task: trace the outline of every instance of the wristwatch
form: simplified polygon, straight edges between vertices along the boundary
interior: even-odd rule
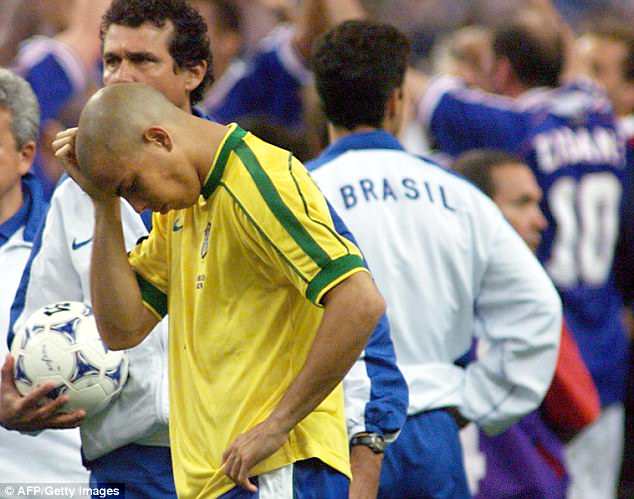
[[[382,435],[375,433],[362,432],[357,434],[351,438],[350,442],[350,446],[363,445],[369,448],[376,454],[384,453],[386,447],[386,443],[384,438]]]

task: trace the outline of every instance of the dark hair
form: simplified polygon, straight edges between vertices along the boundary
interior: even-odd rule
[[[192,105],[198,102],[202,99],[207,88],[213,81],[212,58],[206,23],[197,10],[184,0],[114,0],[103,16],[100,31],[100,37],[103,42],[109,27],[113,24],[136,28],[147,22],[159,28],[163,27],[167,21],[171,21],[174,26],[174,34],[169,43],[169,52],[175,63],[174,71],[192,68],[204,60],[207,64],[207,69],[203,79],[197,88],[190,93],[190,101]]]
[[[562,36],[558,33],[537,33],[535,29],[524,23],[519,21],[497,28],[494,33],[493,48],[497,58],[506,57],[509,61],[519,81],[529,88],[540,86],[554,87],[558,86],[564,63],[564,46]]]
[[[601,38],[610,40],[624,45],[626,50],[626,55],[621,67],[622,71],[622,75],[625,80],[630,82],[634,82],[634,30],[628,25],[613,19],[608,19],[603,21],[593,28],[588,31],[589,34]]]
[[[319,39],[313,50],[312,65],[316,80],[316,86],[325,113],[329,121],[350,130],[358,126],[363,125],[379,128],[384,120],[386,103],[392,91],[402,86],[410,47],[408,39],[396,28],[390,25],[364,21],[346,21],[333,29]]]
[[[216,20],[215,19],[216,26],[220,26],[223,30],[240,33],[242,28],[242,18],[240,10],[234,1],[226,0],[208,0],[208,3],[214,7]]]
[[[492,172],[495,167],[508,164],[524,164],[519,158],[503,151],[492,149],[476,149],[464,153],[458,157],[452,165],[452,169],[465,177],[491,198],[495,195],[495,191],[492,179]]]

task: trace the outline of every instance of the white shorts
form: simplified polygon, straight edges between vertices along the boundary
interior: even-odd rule
[[[622,461],[624,432],[624,407],[620,402],[601,409],[602,413],[597,421],[583,431],[568,444],[565,449],[566,464],[571,480],[567,495],[567,499],[614,499],[616,496]]]

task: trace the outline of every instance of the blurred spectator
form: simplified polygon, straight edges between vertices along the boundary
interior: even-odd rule
[[[13,59],[17,53],[19,44],[24,40],[34,35],[45,35],[52,36],[68,27],[74,0],[4,0],[0,14],[0,65],[8,65]]]
[[[434,74],[443,74],[452,75],[462,79],[467,86],[489,91],[491,90],[494,59],[491,30],[481,25],[471,25],[457,30],[439,38],[433,46],[431,56],[431,66]],[[429,154],[430,146],[421,124],[414,119],[415,107],[408,99],[407,115],[402,133],[403,143],[409,151],[419,154]],[[408,77],[411,87],[411,80],[418,78],[416,71],[410,71]],[[444,164],[450,162],[441,157],[434,158]]]
[[[627,178],[623,198],[622,214],[614,265],[616,270],[617,283],[625,301],[625,320],[630,336],[634,333],[634,323],[632,319],[632,307],[634,303],[634,274],[631,269],[634,268],[634,97],[634,33],[631,26],[615,20],[597,23],[595,27],[590,27],[578,41],[577,50],[580,61],[587,74],[601,84],[605,89],[619,117],[620,130],[626,141]],[[634,364],[634,352],[630,354],[630,369],[626,402],[625,449],[620,492],[622,497],[631,497],[634,493],[634,372],[632,368]]]
[[[242,18],[240,10],[232,0],[195,0],[191,2],[192,6],[198,10],[207,23],[212,53],[212,64],[215,83],[221,86],[227,84],[219,82],[233,61],[237,61],[243,50]]]
[[[564,499],[568,483],[561,438],[567,441],[598,418],[600,411],[599,395],[574,340],[564,324],[561,333],[561,340],[555,376],[540,410],[527,415],[501,435],[491,437],[478,430],[465,428],[461,434],[465,455],[465,464],[473,491],[478,498],[509,499],[515,497]],[[532,250],[536,251],[547,223],[539,205],[542,198],[542,192],[530,167],[512,155],[497,150],[476,150],[461,155],[451,167],[463,175],[494,200],[508,221]]]
[[[446,37],[438,41],[432,52],[434,73],[441,74],[450,74],[462,78],[467,85],[485,90],[490,90],[494,61],[494,55],[492,45],[491,31],[483,26],[473,25],[456,30]]]
[[[102,15],[110,0],[73,0],[73,8],[66,11],[71,13],[68,28],[53,37],[35,36],[23,44],[14,63],[15,70],[30,83],[40,103],[42,140],[40,142],[41,150],[34,164],[34,173],[42,183],[46,199],[50,198],[53,189],[63,170],[50,151],[51,138],[64,127],[58,120],[63,109],[76,98],[95,86],[95,73],[100,56],[99,26]]]
[[[231,82],[220,81],[210,92],[205,102],[205,109],[217,122],[228,123],[252,115],[265,117],[275,124],[285,126],[295,131],[303,130],[303,112],[302,91],[312,78],[308,67],[311,47],[314,40],[327,29],[345,19],[362,16],[363,12],[357,0],[305,0],[301,6],[301,11],[294,24],[280,25],[259,44],[257,50],[244,61],[237,61],[227,70],[231,77]]]
[[[588,29],[579,39],[577,43],[577,52],[583,71],[603,86],[614,108],[616,114],[620,117],[631,115],[634,111],[634,30],[628,25],[614,21],[597,23],[596,27]]]

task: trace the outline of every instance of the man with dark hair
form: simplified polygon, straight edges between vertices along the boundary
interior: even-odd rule
[[[403,99],[402,89],[409,51],[409,41],[396,29],[390,30],[381,25],[344,23],[350,29],[349,33],[342,27],[338,30],[329,32],[329,36],[320,39],[320,45],[313,55],[313,68],[316,75],[316,86],[321,99],[323,109],[328,119],[334,126],[351,130],[363,125],[372,128],[380,128],[385,120],[386,114],[393,119],[399,120],[403,117],[396,115],[396,109],[388,108],[388,101],[393,108],[393,98]],[[330,59],[334,51],[333,47],[346,47],[352,41],[343,37],[354,34],[362,41],[373,36],[375,31],[381,34],[381,38],[375,42],[379,48],[391,47],[393,57],[382,59],[365,54],[368,60],[365,65],[350,66],[346,54]],[[323,75],[327,71],[331,74],[340,70],[342,77],[342,83]],[[343,84],[353,79],[359,83],[352,88],[350,84]],[[370,50],[365,46],[357,48],[358,51]],[[349,47],[350,52],[356,48]]]
[[[113,80],[126,82],[135,81],[134,70],[144,74],[146,82],[160,91],[181,108],[190,108],[202,99],[207,88],[213,81],[211,50],[205,22],[198,12],[184,0],[163,1],[147,0],[120,1],[115,0],[104,15],[100,35],[102,41],[104,70],[103,78],[106,85]],[[139,51],[132,50],[123,42],[128,42],[131,32],[135,32],[135,38],[152,42]],[[183,93],[181,87],[188,93],[189,103],[180,102]],[[175,78],[167,79],[163,76],[171,70]],[[157,48],[167,49],[167,54],[157,53]]]
[[[500,432],[540,403],[554,371],[561,316],[560,303],[544,271],[492,202],[471,184],[421,158],[406,153],[394,136],[400,128],[404,107],[403,87],[409,47],[406,37],[391,25],[349,20],[327,33],[315,47],[312,58],[317,90],[329,122],[331,146],[309,166],[316,182],[357,237],[375,278],[386,298],[398,363],[410,389],[408,419],[398,439],[386,449],[378,496],[386,498],[469,497],[457,427],[472,420],[489,432]],[[454,363],[470,349],[475,330],[493,346],[489,352],[464,369]]]
[[[176,493],[172,474],[168,424],[167,363],[167,321],[159,325],[143,344],[129,350],[130,376],[119,397],[100,414],[82,422],[81,410],[71,414],[81,426],[83,458],[91,473],[91,484],[96,487],[124,482],[128,498],[175,498]],[[212,78],[210,67],[211,58],[205,23],[197,12],[184,0],[114,0],[104,15],[101,30],[104,85],[108,86],[121,83],[142,82],[153,86],[184,111],[193,112],[192,104],[199,101]],[[12,308],[12,330],[20,327],[34,311],[44,305],[63,300],[90,301],[90,281],[88,273],[94,223],[91,200],[71,178],[65,178],[58,186],[51,200],[51,206],[42,229],[34,242],[30,261],[25,271]],[[151,228],[150,213],[137,214],[129,204],[122,200],[121,211],[127,247],[131,249],[138,239],[146,236]],[[33,408],[24,407],[14,415],[13,427],[18,428],[32,418]],[[49,427],[49,419],[37,420],[39,429]]]
[[[620,135],[610,101],[602,90],[588,79],[577,79],[553,88],[552,75],[540,83],[531,84],[520,56],[510,57],[513,51],[498,52],[493,84],[499,96],[466,88],[457,78],[440,77],[426,86],[424,82],[422,96],[418,103],[418,116],[441,151],[453,157],[471,149],[494,148],[516,154],[531,167],[544,194],[542,208],[548,224],[537,254],[559,291],[563,301],[567,324],[577,342],[601,397],[602,413],[599,419],[568,445],[566,455],[572,477],[572,488],[579,497],[606,498],[613,496],[621,462],[623,431],[623,401],[628,360],[628,340],[621,320],[622,300],[614,285],[613,258],[617,240],[625,173],[624,144]],[[532,68],[533,72],[549,74],[553,68],[561,71],[564,65],[557,63],[565,30],[540,13],[522,13],[521,23],[543,47]],[[515,31],[513,46],[523,45],[522,31]],[[495,32],[494,39],[504,39],[508,34],[503,27]],[[596,455],[606,457],[596,464]],[[497,43],[498,50],[507,44]]]

